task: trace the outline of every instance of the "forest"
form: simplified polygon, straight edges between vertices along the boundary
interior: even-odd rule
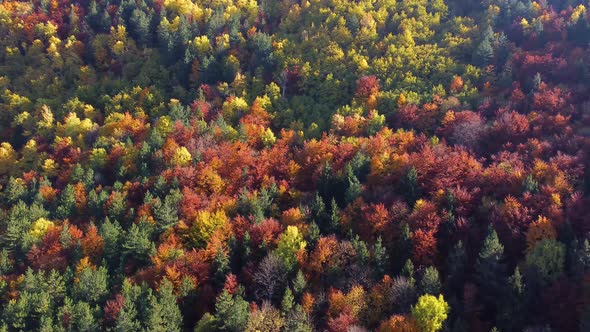
[[[233,332],[590,332],[590,3],[585,0],[0,0],[0,331]]]

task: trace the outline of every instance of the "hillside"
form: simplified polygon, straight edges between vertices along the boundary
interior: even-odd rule
[[[0,331],[90,331],[433,332],[590,331],[590,14],[586,0],[36,0],[28,1],[0,0]]]

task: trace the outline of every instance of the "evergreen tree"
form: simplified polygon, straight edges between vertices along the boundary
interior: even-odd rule
[[[103,248],[105,257],[107,261],[111,267],[118,266],[119,262],[120,262],[119,258],[123,236],[123,231],[120,225],[115,219],[112,223],[108,217],[107,217],[100,227],[99,232],[103,240]]]
[[[151,44],[150,18],[148,16],[143,10],[137,8],[133,10],[130,20],[131,25],[132,29],[132,36],[137,40],[139,44],[143,46],[147,46]]]
[[[306,285],[306,281],[304,276],[300,269],[298,271],[293,282],[293,289],[294,293],[298,296],[302,294],[305,289]]]
[[[504,248],[500,242],[497,234],[493,227],[490,225],[487,236],[480,251],[475,268],[475,280],[479,287],[482,297],[482,301],[488,309],[485,313],[494,314],[497,306],[497,296],[505,291],[506,281],[506,272],[504,264],[502,263]]]
[[[121,247],[121,256],[122,262],[129,258],[133,258],[139,263],[149,263],[151,257],[156,251],[155,245],[151,240],[151,234],[150,225],[144,222],[136,224],[133,224],[125,237]]]
[[[477,65],[484,66],[490,64],[494,57],[494,49],[492,45],[493,39],[493,30],[488,26],[484,32],[483,38],[478,46],[475,51],[474,56],[474,61]]]
[[[75,207],[75,201],[76,203],[74,187],[69,183],[62,191],[60,197],[58,201],[58,205],[55,214],[56,218],[61,219],[66,219],[74,217]]]
[[[400,271],[404,266],[407,262],[411,256],[412,248],[412,241],[410,229],[408,224],[405,222],[401,224],[400,237],[394,247],[395,249],[391,255],[394,259],[393,263],[394,265],[395,271]]]
[[[373,260],[375,265],[374,269],[377,279],[379,279],[389,271],[389,257],[387,253],[387,249],[383,246],[381,236],[379,236],[373,247]]]
[[[350,163],[346,165],[345,171],[346,176],[347,188],[345,194],[345,201],[348,203],[352,203],[355,199],[361,195],[362,190],[361,185],[359,181],[353,171]]]
[[[81,271],[78,277],[78,281],[75,285],[74,292],[78,300],[94,304],[101,303],[105,299],[109,292],[108,284],[109,276],[106,268],[101,266],[96,270],[88,267]]]
[[[150,303],[148,318],[146,324],[147,328],[146,331],[155,332],[181,331],[182,327],[182,316],[177,301],[176,296],[173,291],[173,285],[169,280],[165,278],[160,285],[157,296],[152,296]]]
[[[239,332],[245,329],[248,318],[248,303],[239,295],[231,295],[225,289],[218,297],[215,305],[216,317],[217,322],[219,322],[220,328],[223,331]]]
[[[408,171],[402,181],[402,186],[407,203],[411,206],[413,206],[416,200],[420,197],[421,193],[420,192],[420,188],[418,182],[418,175],[417,170],[413,165]]]
[[[338,206],[335,199],[333,197],[332,199],[330,209],[329,230],[331,231],[328,233],[338,233],[340,230],[340,214]]]
[[[138,308],[136,303],[139,299],[141,295],[141,289],[139,286],[131,284],[128,279],[125,279],[122,289],[122,295],[124,299],[123,305],[115,321],[114,331],[120,332],[129,331],[140,331],[141,327],[140,318]]]
[[[288,313],[290,312],[294,305],[294,297],[290,287],[287,287],[284,294],[283,298],[281,302],[281,307],[284,313]]]
[[[179,193],[171,193],[165,196],[163,203],[160,199],[156,199],[156,203],[154,205],[154,218],[156,222],[158,231],[162,232],[174,226],[178,221],[178,210],[177,206],[179,201],[182,197]]]
[[[438,271],[435,267],[429,266],[424,271],[419,287],[422,293],[425,294],[438,295],[441,291],[441,285]]]
[[[466,253],[462,241],[459,241],[454,247],[449,254],[446,265],[448,269],[448,275],[446,279],[446,287],[452,294],[456,293],[463,288],[465,277],[465,272],[467,261]]]
[[[407,259],[401,271],[400,275],[406,278],[412,285],[415,283],[414,274],[414,265],[410,259]]]

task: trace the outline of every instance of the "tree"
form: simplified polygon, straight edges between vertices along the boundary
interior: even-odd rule
[[[438,271],[434,266],[430,266],[425,269],[421,280],[420,281],[420,288],[423,294],[428,294],[435,295],[440,294],[441,289],[441,285]]]
[[[294,269],[297,262],[297,255],[298,251],[305,249],[306,245],[306,241],[304,241],[302,236],[299,232],[298,228],[294,226],[288,226],[279,239],[276,250],[277,255],[282,259],[287,270],[287,271],[291,271]]]
[[[63,219],[72,218],[74,214],[75,210],[75,205],[76,201],[74,188],[72,185],[68,184],[63,190],[58,201],[58,206],[56,210],[55,215],[58,219]]]
[[[395,306],[397,311],[403,313],[410,311],[412,305],[416,300],[416,290],[413,283],[406,277],[401,276],[393,279],[391,286],[391,290],[392,302]]]
[[[256,287],[256,296],[261,300],[265,300],[270,301],[283,294],[283,291],[287,281],[286,276],[288,271],[284,261],[281,257],[274,253],[269,253],[262,261],[259,266],[253,277]]]
[[[219,324],[221,330],[226,331],[239,332],[245,330],[248,320],[248,303],[239,295],[230,295],[225,289],[217,298],[215,306],[216,315],[215,316],[216,320]]]
[[[484,66],[489,65],[494,56],[494,49],[492,45],[493,37],[493,30],[488,26],[484,32],[482,40],[476,49],[474,55],[474,61],[477,65]]]
[[[286,316],[284,327],[284,331],[301,332],[310,332],[314,331],[312,324],[308,315],[304,311],[300,305],[295,305],[295,308],[289,313]]]
[[[264,302],[261,308],[252,312],[248,320],[245,331],[248,332],[267,332],[280,331],[284,325],[284,319],[279,310],[275,308],[267,302]]]
[[[163,203],[158,198],[154,206],[154,218],[156,222],[158,227],[158,231],[162,232],[175,225],[178,221],[178,204],[181,198],[180,194],[171,193],[165,197]]]
[[[78,300],[93,304],[102,303],[108,294],[108,282],[109,278],[107,270],[105,267],[101,266],[100,268],[96,269],[89,267],[84,268],[79,274],[78,281],[75,285],[75,293]]]
[[[160,285],[157,296],[152,296],[148,313],[148,318],[146,323],[147,327],[146,331],[154,332],[177,331],[182,331],[182,316],[178,305],[176,296],[173,291],[173,285],[169,280],[165,278]]]
[[[498,238],[498,235],[490,224],[487,236],[480,251],[475,268],[475,280],[479,288],[480,293],[482,297],[482,301],[487,308],[487,314],[494,315],[498,305],[497,295],[505,292],[506,282],[506,270],[505,266],[502,262],[504,249]]]
[[[114,331],[140,331],[141,325],[141,319],[139,309],[136,302],[140,299],[142,292],[140,287],[131,283],[128,279],[124,280],[122,288],[122,298],[121,296],[122,304],[117,308],[119,312],[113,313],[117,316],[115,318]],[[107,302],[107,308],[105,308],[105,312],[107,312],[108,306]]]
[[[416,322],[413,318],[399,315],[394,315],[387,320],[382,322],[377,331],[378,332],[415,332],[418,328]]]
[[[194,329],[194,332],[204,332],[213,331],[217,329],[217,325],[218,323],[215,317],[209,313],[207,311],[201,318],[197,323]]]
[[[403,185],[405,193],[406,201],[412,207],[416,201],[420,196],[420,188],[418,184],[418,173],[416,168],[413,165],[408,171],[405,176],[403,180]]]
[[[445,301],[441,294],[437,298],[431,295],[423,295],[418,300],[415,306],[412,307],[412,315],[416,320],[417,324],[422,332],[438,332],[442,327],[444,322],[447,318],[449,311],[449,306]]]
[[[557,236],[554,228],[550,220],[543,216],[539,216],[537,220],[530,224],[526,234],[527,246],[527,252],[530,252],[535,246],[538,242],[544,239],[555,240]]]
[[[150,257],[156,252],[155,244],[151,240],[151,233],[150,226],[146,222],[132,225],[123,242],[121,248],[122,257],[121,258],[123,262],[125,258],[132,258],[141,263],[147,263],[150,261]]]
[[[281,302],[281,307],[283,311],[283,312],[288,313],[290,312],[294,305],[294,297],[290,287],[287,287],[284,294],[283,298]]]
[[[100,228],[100,235],[104,242],[104,253],[107,260],[111,265],[118,265],[120,261],[115,258],[119,258],[120,251],[121,245],[121,241],[123,236],[122,232],[123,232],[122,228],[117,221],[111,222],[109,218],[106,218],[102,224]]]
[[[293,290],[296,295],[301,295],[305,289],[307,283],[305,278],[301,270],[298,270],[298,271],[293,282]]]
[[[549,284],[557,279],[563,272],[565,261],[565,246],[561,243],[557,241],[549,239],[544,239],[537,243],[533,249],[526,255],[526,265],[530,268],[534,270],[541,280],[543,284]]]
[[[358,197],[361,195],[362,191],[361,185],[359,181],[354,173],[351,165],[347,163],[346,169],[345,167],[346,173],[347,188],[345,194],[345,198],[346,202],[351,203]]]
[[[386,274],[389,269],[389,257],[386,248],[383,246],[381,236],[379,236],[373,247],[373,260],[375,265],[374,269],[378,278],[381,278],[385,274]]]

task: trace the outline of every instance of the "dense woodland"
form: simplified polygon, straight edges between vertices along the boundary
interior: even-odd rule
[[[33,0],[0,0],[0,331],[142,331],[431,332],[590,331],[590,4],[585,0]]]

